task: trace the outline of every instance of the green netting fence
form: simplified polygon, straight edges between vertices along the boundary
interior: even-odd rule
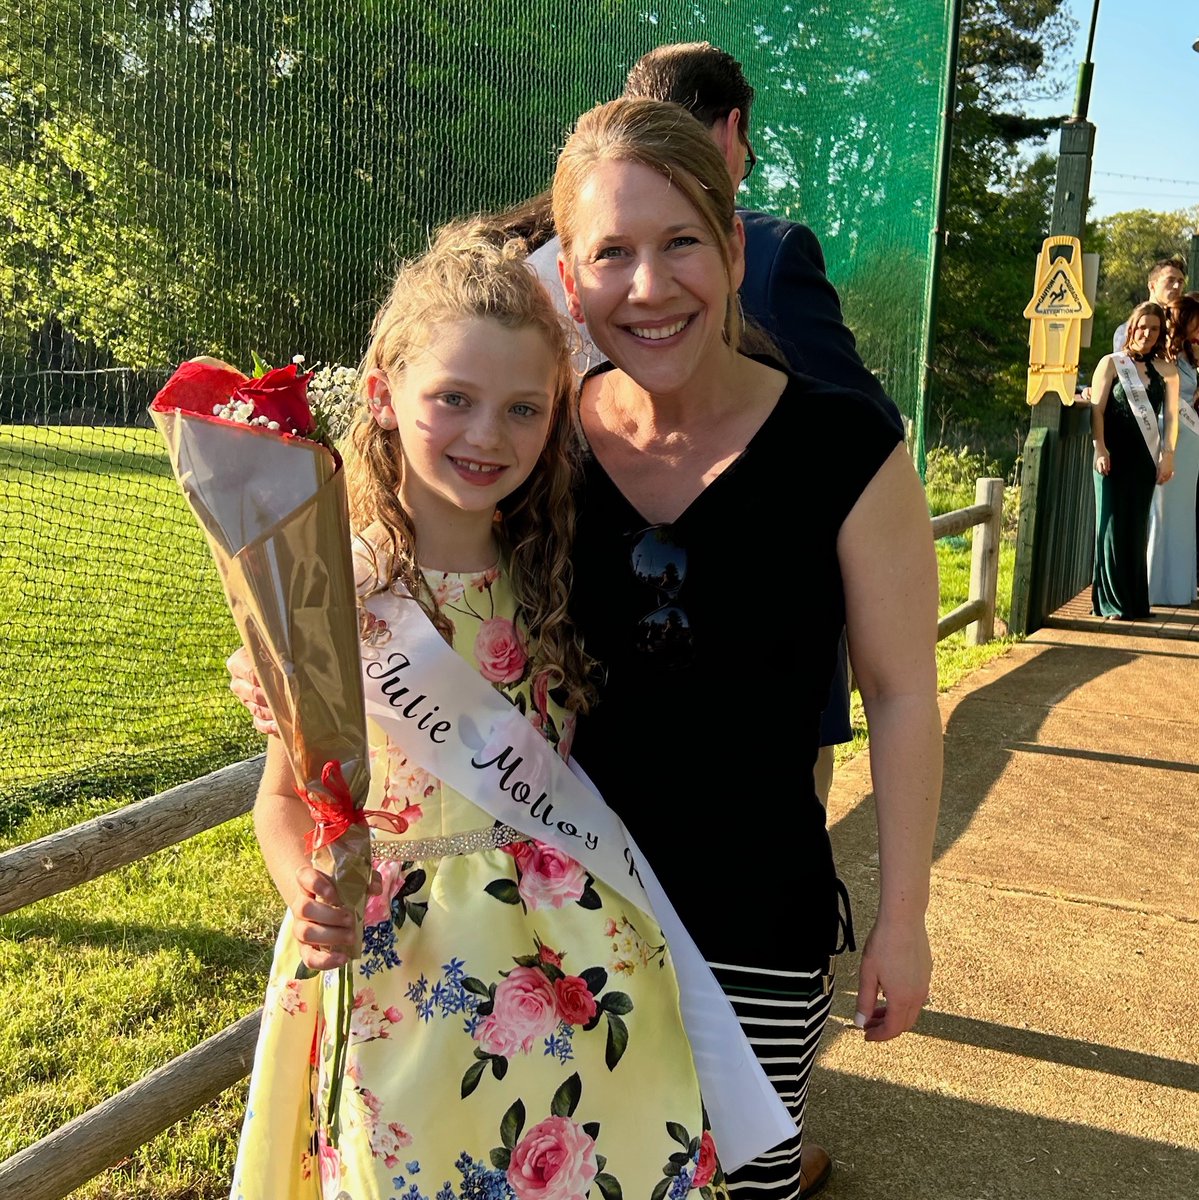
[[[184,506],[144,409],[179,360],[208,352],[247,367],[253,350],[277,365],[302,352],[310,363],[354,363],[397,259],[422,247],[430,227],[454,215],[511,204],[547,186],[556,152],[577,113],[618,93],[629,65],[647,49],[666,42],[708,40],[735,54],[757,91],[752,132],[760,163],[742,199],[815,228],[863,355],[919,432],[923,429],[922,363],[952,0],[586,0],[195,0],[12,0],[0,17],[0,553],[0,834],[16,835],[27,817],[64,803],[107,810],[261,749],[261,741],[227,690],[223,659],[237,642],[205,544]]]

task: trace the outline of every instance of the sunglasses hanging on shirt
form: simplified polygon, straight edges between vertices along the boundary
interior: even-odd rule
[[[630,563],[635,579],[659,592],[659,605],[639,620],[634,637],[634,647],[640,653],[650,656],[663,667],[680,667],[691,661],[693,647],[693,634],[689,616],[676,600],[686,576],[688,552],[676,542],[671,526],[658,523],[631,534]]]

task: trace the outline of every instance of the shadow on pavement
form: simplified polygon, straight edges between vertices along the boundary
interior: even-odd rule
[[[995,1104],[977,1103],[830,1070],[814,1079],[805,1134],[826,1147],[834,1159],[834,1172],[821,1200],[1107,1200],[1193,1200],[1199,1175],[1199,1153],[1088,1126],[1031,1115]],[[835,1113],[821,1099],[821,1088],[837,1093]]]

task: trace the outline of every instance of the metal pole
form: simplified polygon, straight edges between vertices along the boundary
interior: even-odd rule
[[[1072,120],[1082,120],[1087,116],[1093,71],[1092,52],[1100,0],[1094,0],[1085,58],[1079,69]]]
[[[944,224],[947,201],[956,99],[956,80],[959,50],[962,7],[962,0],[951,0],[951,19],[945,69],[946,78],[939,165],[934,201],[934,226],[930,235],[930,257],[925,298],[926,321],[921,354],[922,372],[913,449],[913,456],[921,479],[926,475],[926,407],[932,370],[933,333],[939,289],[939,275],[943,248],[948,236]]]

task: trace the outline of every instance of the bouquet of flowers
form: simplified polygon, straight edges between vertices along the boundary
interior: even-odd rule
[[[270,369],[255,356],[255,376],[247,376],[218,359],[198,358],[182,363],[156,396],[149,411],[167,445],[174,473],[209,543],[231,612],[272,710],[300,792],[315,821],[306,843],[315,866],[333,878],[343,905],[355,914],[358,945],[371,873],[370,842],[364,806],[370,780],[358,633],[359,627],[344,476],[329,425],[329,411],[310,406],[309,385],[314,373],[303,374],[299,357],[286,368]]]

